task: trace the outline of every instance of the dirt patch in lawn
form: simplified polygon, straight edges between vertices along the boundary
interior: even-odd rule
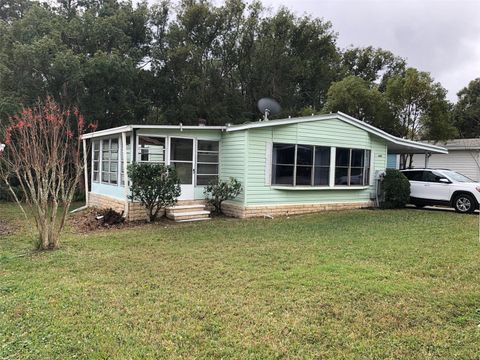
[[[69,224],[75,233],[85,233],[103,231],[108,231],[117,229],[121,229],[151,225],[145,221],[125,221],[121,223],[113,224],[107,224],[103,222],[103,219],[99,218],[103,213],[102,209],[88,208],[73,214],[69,218]],[[165,218],[161,218],[153,224],[158,225],[175,225],[176,223]]]
[[[4,236],[13,234],[14,232],[12,226],[5,221],[4,220],[0,220],[0,236]]]

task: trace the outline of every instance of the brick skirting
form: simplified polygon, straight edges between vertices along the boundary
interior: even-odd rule
[[[111,208],[116,211],[120,213],[125,210],[125,202],[119,199],[113,198],[108,196],[90,192],[89,195],[89,206],[94,207],[101,209],[107,209]],[[147,220],[147,216],[145,208],[141,204],[137,202],[129,202],[128,204],[129,208],[127,220],[132,221]],[[185,201],[179,200],[176,205],[182,205],[203,204],[206,202],[202,200],[197,200]],[[159,218],[165,215],[165,211],[163,208],[158,215]]]
[[[343,203],[332,203],[300,204],[263,205],[258,205],[244,206],[241,204],[231,201],[226,201],[222,203],[222,212],[228,216],[240,218],[248,218],[270,216],[285,216],[319,212],[323,211],[355,209],[372,207],[375,205],[370,201],[365,202]]]

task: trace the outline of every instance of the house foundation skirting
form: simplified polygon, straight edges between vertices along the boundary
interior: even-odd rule
[[[116,211],[120,213],[123,211],[125,212],[125,201],[105,195],[89,192],[89,206],[101,209],[107,209],[111,208]],[[133,202],[129,201],[128,204],[128,221],[134,221],[147,220],[147,216],[145,208],[138,202]],[[186,205],[205,204],[205,200],[179,200],[176,205]],[[165,209],[161,209],[158,215],[158,219],[159,218],[165,215]]]
[[[110,208],[120,213],[125,211],[125,201],[104,195],[99,194],[90,192],[89,195],[89,206],[101,209],[108,209]],[[130,221],[147,220],[147,217],[145,209],[140,203],[134,202],[129,202],[128,205],[129,207],[127,220]],[[160,217],[165,214],[165,210],[161,210],[158,216]]]
[[[247,218],[271,216],[283,216],[303,214],[334,210],[341,210],[365,208],[374,207],[373,201],[346,203],[323,203],[301,204],[290,204],[268,205],[253,205],[247,206],[231,201],[226,201],[222,203],[222,212],[228,216],[240,218]]]

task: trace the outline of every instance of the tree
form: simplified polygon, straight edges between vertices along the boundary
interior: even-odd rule
[[[340,111],[380,128],[386,131],[391,132],[394,128],[394,120],[385,97],[378,89],[376,85],[368,82],[368,81],[356,76],[349,76],[341,80],[332,84],[327,95],[327,101],[324,109],[326,113]]]
[[[429,138],[429,140],[445,140],[455,135],[455,129],[451,121],[449,114],[450,105],[446,99],[446,91],[440,84],[435,82],[428,73],[419,71],[413,68],[408,68],[404,75],[396,75],[391,77],[387,82],[385,93],[391,109],[396,120],[396,124],[395,135],[412,140],[416,140]],[[413,154],[403,154],[401,158],[401,167],[412,167]]]
[[[477,78],[469,83],[467,87],[463,88],[457,95],[458,97],[458,101],[454,107],[453,114],[454,122],[459,131],[459,135],[463,138],[472,138],[480,136],[480,78]]]
[[[394,75],[400,75],[405,72],[406,62],[403,58],[396,56],[392,53],[390,51],[379,48],[374,48],[370,46],[363,48],[351,48],[344,51],[342,55],[342,69],[347,75],[352,75],[357,76],[371,83],[379,81],[380,90],[384,90],[387,80]]]
[[[223,202],[227,200],[231,200],[237,197],[240,193],[242,189],[241,183],[237,179],[230,177],[228,181],[226,180],[219,180],[210,184],[205,187],[204,193],[207,200],[215,209],[215,213],[220,214],[221,212],[221,206]]]
[[[63,230],[76,187],[83,172],[83,167],[80,136],[85,132],[85,122],[83,116],[76,110],[63,109],[51,98],[47,98],[44,103],[38,102],[36,107],[23,109],[21,113],[10,118],[0,133],[4,136],[5,149],[0,155],[0,175],[2,179],[9,187],[20,208],[26,214],[21,203],[9,183],[9,179],[13,174],[19,183],[23,197],[32,213],[38,233],[38,249],[45,250],[58,248],[60,243],[60,235]]]
[[[34,2],[22,7],[9,6],[9,14],[14,10],[14,15],[9,15],[9,21],[0,21],[0,100],[0,115],[4,120],[12,110],[18,111],[22,106],[32,106],[39,97],[51,96],[64,107],[78,106],[88,121],[95,120],[103,128],[142,121],[146,111],[150,104],[145,98],[149,96],[148,91],[139,90],[139,85],[144,83],[144,73],[141,68],[149,53],[150,33],[148,26],[148,8],[144,3],[133,7],[130,2],[104,1],[75,1],[65,0],[59,2],[57,7]]]
[[[145,208],[150,222],[155,221],[160,210],[168,206],[174,205],[181,193],[180,182],[174,168],[168,168],[162,164],[146,163],[133,163],[128,166],[128,174],[131,181],[130,190],[131,192],[130,199],[140,201]]]

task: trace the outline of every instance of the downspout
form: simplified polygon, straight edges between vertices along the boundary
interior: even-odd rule
[[[87,152],[86,139],[83,139],[82,144],[83,142],[83,146],[84,166],[84,171],[85,191],[85,203],[86,203],[85,207],[88,207],[89,205],[89,193],[88,174],[88,165]]]

